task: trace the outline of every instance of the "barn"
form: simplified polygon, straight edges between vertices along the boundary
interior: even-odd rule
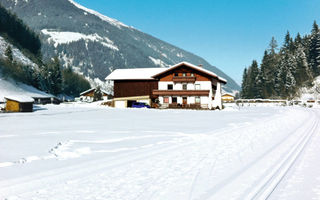
[[[30,97],[26,96],[7,96],[5,97],[6,103],[5,110],[8,112],[33,112],[33,107],[34,99]]]

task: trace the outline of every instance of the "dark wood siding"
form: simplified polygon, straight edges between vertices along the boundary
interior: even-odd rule
[[[20,112],[32,112],[33,110],[33,103],[20,103]]]
[[[123,97],[142,96],[148,96],[146,95],[152,96],[152,91],[156,89],[158,89],[158,82],[155,80],[118,80],[114,81],[114,97],[117,98]]]
[[[189,67],[184,65],[182,65],[178,67],[165,73],[158,76],[157,78],[159,78],[161,82],[162,81],[174,81],[175,74],[178,74],[178,77],[183,77],[183,73],[187,74],[186,75],[186,78],[188,78],[192,79],[193,83],[195,81],[211,81],[212,77],[212,76],[209,75],[202,72]],[[191,73],[195,74],[194,75],[194,77],[191,77]],[[190,81],[185,81],[188,82]]]

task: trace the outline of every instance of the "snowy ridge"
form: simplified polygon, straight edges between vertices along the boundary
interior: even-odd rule
[[[130,28],[130,27],[116,20],[101,14],[101,13],[98,12],[87,8],[79,4],[72,0],[67,0],[78,8],[85,11],[98,17],[104,21],[105,21],[121,29],[121,27],[123,27]],[[87,15],[85,12],[84,15]]]
[[[67,44],[73,42],[78,41],[82,39],[86,41],[94,41],[99,42],[103,45],[107,47],[116,51],[119,51],[119,49],[110,39],[106,37],[102,37],[95,33],[95,34],[86,35],[81,33],[75,32],[61,32],[52,30],[44,29],[40,31],[45,35],[47,35],[49,36],[48,40],[47,40],[49,44],[54,43],[52,44],[56,47],[60,44]]]

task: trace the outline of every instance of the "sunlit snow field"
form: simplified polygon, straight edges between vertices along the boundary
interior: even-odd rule
[[[259,107],[231,108],[219,111],[167,110],[139,109],[118,109],[71,104],[64,104],[57,106],[51,105],[38,107],[34,113],[0,114],[0,199],[78,199],[106,199],[110,200],[117,199],[176,199],[252,199],[261,195],[261,187],[276,166],[294,149],[299,141],[306,137],[307,133],[317,129],[317,109],[282,107]],[[285,189],[286,195],[282,199],[294,199]],[[320,192],[313,192],[313,197],[317,197]],[[276,193],[282,195],[280,190]]]

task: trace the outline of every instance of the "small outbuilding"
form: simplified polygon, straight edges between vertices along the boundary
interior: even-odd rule
[[[235,98],[236,97],[232,94],[228,93],[224,93],[221,98],[222,98],[222,101],[225,102],[234,102]]]
[[[98,88],[92,88],[90,89],[85,91],[80,94],[80,100],[83,101],[88,102],[92,102],[94,98],[94,94],[97,89]],[[105,91],[101,89],[100,88],[102,95],[102,96],[104,100],[108,100],[112,98],[112,95],[109,94]]]
[[[34,99],[30,97],[26,96],[7,96],[5,97],[6,103],[5,110],[8,112],[33,112],[33,107]]]

